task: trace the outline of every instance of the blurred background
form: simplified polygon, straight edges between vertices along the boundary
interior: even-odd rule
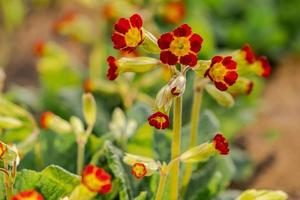
[[[51,110],[63,117],[67,117],[74,113],[80,115],[79,101],[81,92],[88,87],[86,80],[92,80],[105,79],[106,64],[105,60],[108,54],[118,55],[112,48],[110,37],[113,23],[120,17],[127,17],[136,12],[141,14],[144,19],[144,26],[158,37],[160,33],[169,31],[182,23],[189,23],[195,32],[201,34],[204,39],[204,44],[199,56],[204,59],[210,58],[217,52],[239,49],[244,43],[249,43],[258,55],[267,55],[272,64],[272,74],[265,82],[260,83],[258,89],[254,92],[253,97],[243,97],[232,110],[216,109],[216,116],[220,119],[221,129],[229,134],[233,144],[242,151],[237,152],[245,159],[236,160],[245,165],[242,178],[236,177],[230,184],[230,188],[235,189],[258,188],[281,189],[289,193],[291,199],[300,199],[300,175],[299,171],[300,163],[300,139],[299,135],[300,129],[300,56],[300,0],[254,0],[250,1],[236,0],[183,0],[179,1],[167,0],[0,0],[0,87],[9,98],[24,106],[37,116],[44,110]],[[107,122],[114,107],[119,106],[130,107],[130,101],[123,105],[119,99],[113,101],[108,105],[104,103],[108,99],[101,97],[102,88],[97,88],[99,97],[104,115],[100,117],[98,130],[108,130]],[[67,55],[68,59],[41,60],[39,43],[51,46],[61,55]],[[70,65],[63,69],[50,67],[60,65]],[[207,106],[214,107],[214,103],[209,103],[209,96]]]

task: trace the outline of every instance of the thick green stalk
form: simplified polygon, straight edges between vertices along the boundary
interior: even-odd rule
[[[77,143],[78,147],[77,152],[77,174],[80,175],[81,175],[83,169],[85,157],[84,152],[85,154],[85,147],[89,137],[92,131],[94,125],[89,125],[87,129],[84,134],[79,134],[77,137]]]
[[[161,200],[163,196],[165,186],[166,182],[166,180],[167,176],[165,174],[161,174],[159,182],[158,189],[156,195],[155,200]]]
[[[180,154],[181,142],[181,136],[182,106],[182,96],[178,97],[176,97],[174,101],[173,122],[173,132],[171,155],[171,160],[173,160],[177,158]],[[180,162],[176,162],[173,167],[170,174],[171,176],[171,186],[170,199],[174,200],[178,200],[179,186]]]
[[[199,78],[195,77],[194,86],[194,94],[192,107],[191,114],[191,129],[190,136],[189,149],[197,145],[198,126],[200,115],[200,110],[202,101],[202,97],[203,89],[200,82]],[[193,168],[192,170],[193,165],[191,164],[186,164],[185,172],[184,172],[182,185],[183,189],[183,196],[188,186],[192,173]]]

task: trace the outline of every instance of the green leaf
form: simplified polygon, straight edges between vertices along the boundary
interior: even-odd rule
[[[5,192],[4,179],[4,175],[1,171],[0,174],[0,200],[5,200]]]
[[[38,172],[30,170],[25,169],[18,173],[14,187],[16,193],[23,191],[23,190],[34,189],[38,190],[44,197],[45,199],[50,200],[56,200],[67,195],[71,193],[75,186],[77,186],[80,182],[79,177],[57,166],[51,165],[42,171]]]
[[[122,200],[128,200],[132,199],[132,192],[130,186],[129,180],[127,176],[121,160],[122,152],[121,154],[120,150],[113,146],[111,142],[110,141],[106,141],[104,145],[104,149],[106,160],[107,158],[108,165],[114,176],[114,178],[118,180],[120,189],[119,192],[119,199]]]
[[[127,152],[134,154],[137,154],[143,156],[150,157],[154,157],[153,146],[153,137],[154,132],[152,127],[147,123],[146,123],[140,127],[135,135],[131,138],[130,139],[127,146]]]
[[[145,192],[141,192],[134,200],[146,200],[147,196],[147,192],[143,191]]]

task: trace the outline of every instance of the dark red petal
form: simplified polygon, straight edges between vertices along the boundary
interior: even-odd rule
[[[110,182],[109,184],[102,186],[101,190],[99,190],[100,195],[101,194],[105,194],[111,191],[112,187],[112,185]]]
[[[170,52],[171,51],[162,51],[160,55],[160,59],[162,63],[166,64],[173,65],[177,64],[178,60],[178,57]]]
[[[112,36],[112,39],[111,37],[113,44],[114,42],[114,48],[116,49],[120,49],[126,46],[126,44],[124,36],[120,35],[116,33],[115,32]]]
[[[186,24],[182,24],[180,27],[176,28],[173,32],[175,36],[180,37],[188,37],[192,32],[191,28],[190,26]]]
[[[224,81],[229,85],[233,85],[236,81],[238,77],[238,73],[237,75],[236,71],[230,71],[228,72],[227,72],[224,78]]]
[[[128,19],[122,18],[120,18],[118,22],[114,25],[114,27],[116,31],[121,33],[124,34],[128,31],[130,27],[130,23]]]
[[[139,14],[135,14],[131,16],[130,19],[131,25],[134,27],[141,28],[143,24],[143,22],[141,16]]]
[[[197,56],[191,53],[187,54],[189,55],[183,56],[180,58],[180,63],[184,65],[189,65],[191,67],[195,66],[197,63]]]
[[[237,64],[234,60],[233,61],[231,56],[227,56],[223,59],[222,64],[228,69],[236,69]]]
[[[107,59],[107,60],[109,67],[107,71],[107,75],[106,75],[108,80],[115,80],[118,76],[118,67],[116,63],[116,59],[112,56],[109,56]]]
[[[262,72],[261,76],[266,77],[268,77],[270,74],[271,70],[271,66],[267,58],[263,56],[258,58],[261,63],[261,65],[263,69],[263,74]]]
[[[225,155],[229,153],[228,143],[226,139],[220,134],[219,133],[217,134],[216,135],[213,140],[215,147],[220,153],[220,154]]]
[[[163,49],[168,49],[170,45],[170,44],[173,40],[174,38],[172,34],[170,33],[164,33],[166,34],[162,34],[160,38],[159,38],[157,42],[160,49],[165,50]]]
[[[256,58],[256,56],[251,47],[249,44],[245,44],[242,48],[242,51],[246,52],[245,53],[245,59],[247,60],[248,64],[251,64],[255,62]]]
[[[193,34],[189,40],[190,40],[191,48],[191,49],[193,52],[198,53],[200,51],[203,40],[201,36],[197,34]]]
[[[217,88],[222,91],[223,91],[227,90],[228,86],[225,84],[221,82],[214,82],[214,83],[216,87]]]
[[[223,57],[221,56],[214,56],[211,60],[211,66],[212,66],[216,63],[218,63],[222,61],[223,59]]]

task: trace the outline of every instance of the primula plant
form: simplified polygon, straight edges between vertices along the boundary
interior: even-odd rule
[[[189,24],[183,22],[187,13],[184,1],[165,1],[155,15],[147,12],[140,14],[134,12],[135,8],[128,3],[121,1],[102,1],[102,14],[108,25],[103,33],[96,29],[91,19],[73,11],[67,12],[53,23],[52,30],[56,36],[68,38],[91,50],[88,70],[81,70],[83,64],[57,43],[40,39],[36,41],[32,51],[36,59],[37,70],[42,87],[34,103],[28,104],[24,101],[20,101],[21,106],[15,104],[14,93],[0,93],[0,200],[144,200],[148,199],[163,200],[229,199],[244,200],[284,200],[288,198],[285,192],[279,191],[250,189],[243,191],[239,191],[228,197],[226,189],[234,178],[249,178],[252,170],[244,166],[239,170],[238,162],[248,162],[231,142],[233,133],[219,127],[223,123],[211,110],[223,107],[226,119],[238,120],[239,116],[227,113],[241,97],[249,97],[263,78],[270,76],[271,66],[266,56],[257,56],[248,43],[234,51],[206,51],[206,38],[193,23]],[[101,36],[109,35],[112,42],[107,48],[116,52],[106,56]],[[149,17],[156,17],[160,22],[176,26],[173,30],[167,26],[161,29],[153,24]],[[0,92],[5,77],[0,68]],[[101,77],[102,59],[105,64],[105,77]],[[89,6],[94,1],[81,1]],[[150,7],[154,11],[157,5]],[[109,26],[114,21],[113,27]]]

